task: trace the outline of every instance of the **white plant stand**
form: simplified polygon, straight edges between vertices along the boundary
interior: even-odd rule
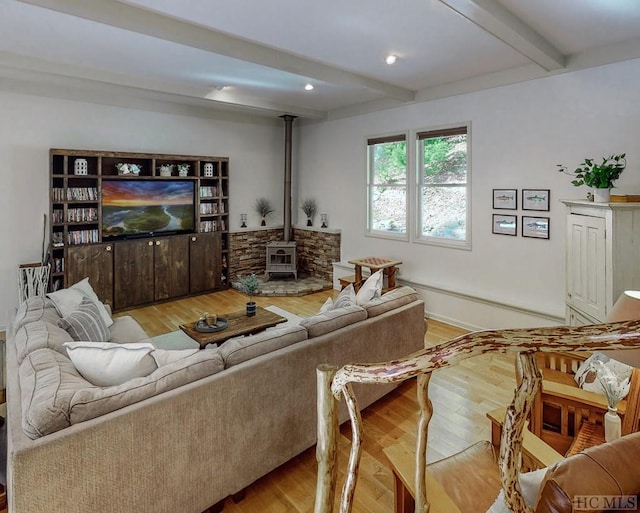
[[[43,296],[47,293],[50,269],[49,265],[44,266],[39,263],[21,264],[18,269],[18,296],[19,304],[21,304],[28,298],[36,296]]]

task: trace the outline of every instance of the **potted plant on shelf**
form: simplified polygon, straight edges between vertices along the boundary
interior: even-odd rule
[[[586,185],[594,189],[595,200],[599,202],[608,202],[610,198],[610,189],[614,187],[613,182],[618,179],[626,167],[625,153],[617,155],[611,155],[607,157],[603,157],[600,164],[595,163],[593,159],[586,159],[572,172],[568,170],[566,166],[558,164],[559,171],[576,178],[570,182],[575,186]]]
[[[307,217],[307,226],[313,226],[313,218],[317,210],[317,205],[315,199],[311,198],[307,198],[302,203],[301,208]]]
[[[260,198],[256,201],[256,205],[255,207],[257,211],[261,217],[261,226],[266,226],[266,216],[274,211],[270,204],[269,200],[265,198]]]
[[[246,304],[246,316],[255,316],[257,307],[255,302],[252,297],[255,294],[260,290],[261,283],[255,273],[252,273],[244,276],[239,275],[236,283],[236,287],[239,291],[248,295],[250,300]]]

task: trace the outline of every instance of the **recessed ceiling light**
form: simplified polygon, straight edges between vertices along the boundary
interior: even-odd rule
[[[397,61],[398,57],[396,55],[390,54],[392,55],[388,55],[385,59],[385,62],[390,65],[395,63]]]
[[[309,83],[305,85],[304,88],[306,91],[310,91],[314,89],[314,86],[311,84]]]

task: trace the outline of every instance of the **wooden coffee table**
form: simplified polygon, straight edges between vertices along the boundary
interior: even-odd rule
[[[194,340],[199,343],[201,348],[213,343],[221,344],[230,338],[237,336],[253,334],[287,321],[286,318],[258,306],[256,315],[248,317],[245,310],[220,315],[220,317],[226,319],[228,323],[227,328],[218,332],[208,333],[199,332],[194,328],[198,321],[180,325],[181,329]]]

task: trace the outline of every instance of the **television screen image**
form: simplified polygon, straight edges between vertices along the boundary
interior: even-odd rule
[[[103,239],[156,234],[156,233],[194,231],[194,202],[195,186],[193,181],[183,180],[152,181],[138,180],[102,180],[102,225]]]

